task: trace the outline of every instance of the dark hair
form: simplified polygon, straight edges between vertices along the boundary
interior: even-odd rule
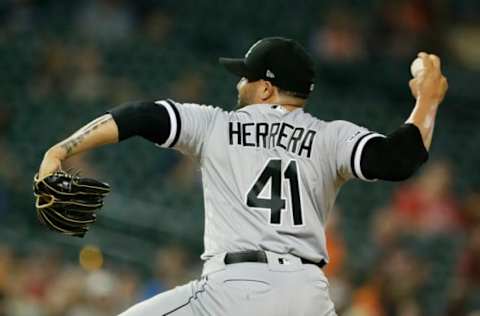
[[[277,86],[276,86],[280,95],[281,94],[288,96],[299,98],[306,100],[307,99],[309,95],[304,93],[296,92],[282,89]]]

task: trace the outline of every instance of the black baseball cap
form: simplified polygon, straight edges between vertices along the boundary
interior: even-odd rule
[[[262,79],[270,81],[276,86],[282,89],[296,93],[298,96],[306,98],[314,87],[314,79],[315,73],[313,60],[299,43],[291,39],[280,37],[269,37],[260,40],[250,47],[244,58],[220,58],[219,62],[225,66],[227,70],[236,75],[247,78],[250,82]]]

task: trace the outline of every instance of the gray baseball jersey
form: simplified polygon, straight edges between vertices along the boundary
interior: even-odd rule
[[[383,136],[346,121],[325,122],[307,113],[301,108],[290,112],[278,105],[264,104],[250,105],[235,111],[228,112],[216,107],[193,104],[180,104],[167,99],[155,102],[165,107],[169,113],[171,124],[171,134],[162,147],[173,147],[184,153],[198,158],[201,168],[204,193],[205,213],[204,260],[221,253],[249,250],[266,250],[282,254],[290,254],[313,261],[328,260],[325,233],[326,220],[332,208],[341,185],[351,178],[356,177],[366,180],[360,167],[361,150],[370,138]]]

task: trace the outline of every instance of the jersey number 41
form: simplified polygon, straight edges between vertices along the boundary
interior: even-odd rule
[[[246,205],[253,208],[270,209],[270,224],[275,225],[281,225],[281,212],[286,206],[286,201],[283,197],[282,191],[283,185],[282,185],[285,180],[289,181],[291,206],[293,222],[293,226],[299,226],[303,225],[303,221],[302,206],[300,194],[297,162],[291,159],[283,170],[282,167],[282,159],[270,159],[248,192]],[[259,196],[270,180],[270,197],[267,198]]]

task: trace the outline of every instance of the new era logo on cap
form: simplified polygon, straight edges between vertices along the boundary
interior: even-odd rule
[[[268,69],[267,68],[266,77],[271,78],[275,78],[275,76],[273,72]]]

